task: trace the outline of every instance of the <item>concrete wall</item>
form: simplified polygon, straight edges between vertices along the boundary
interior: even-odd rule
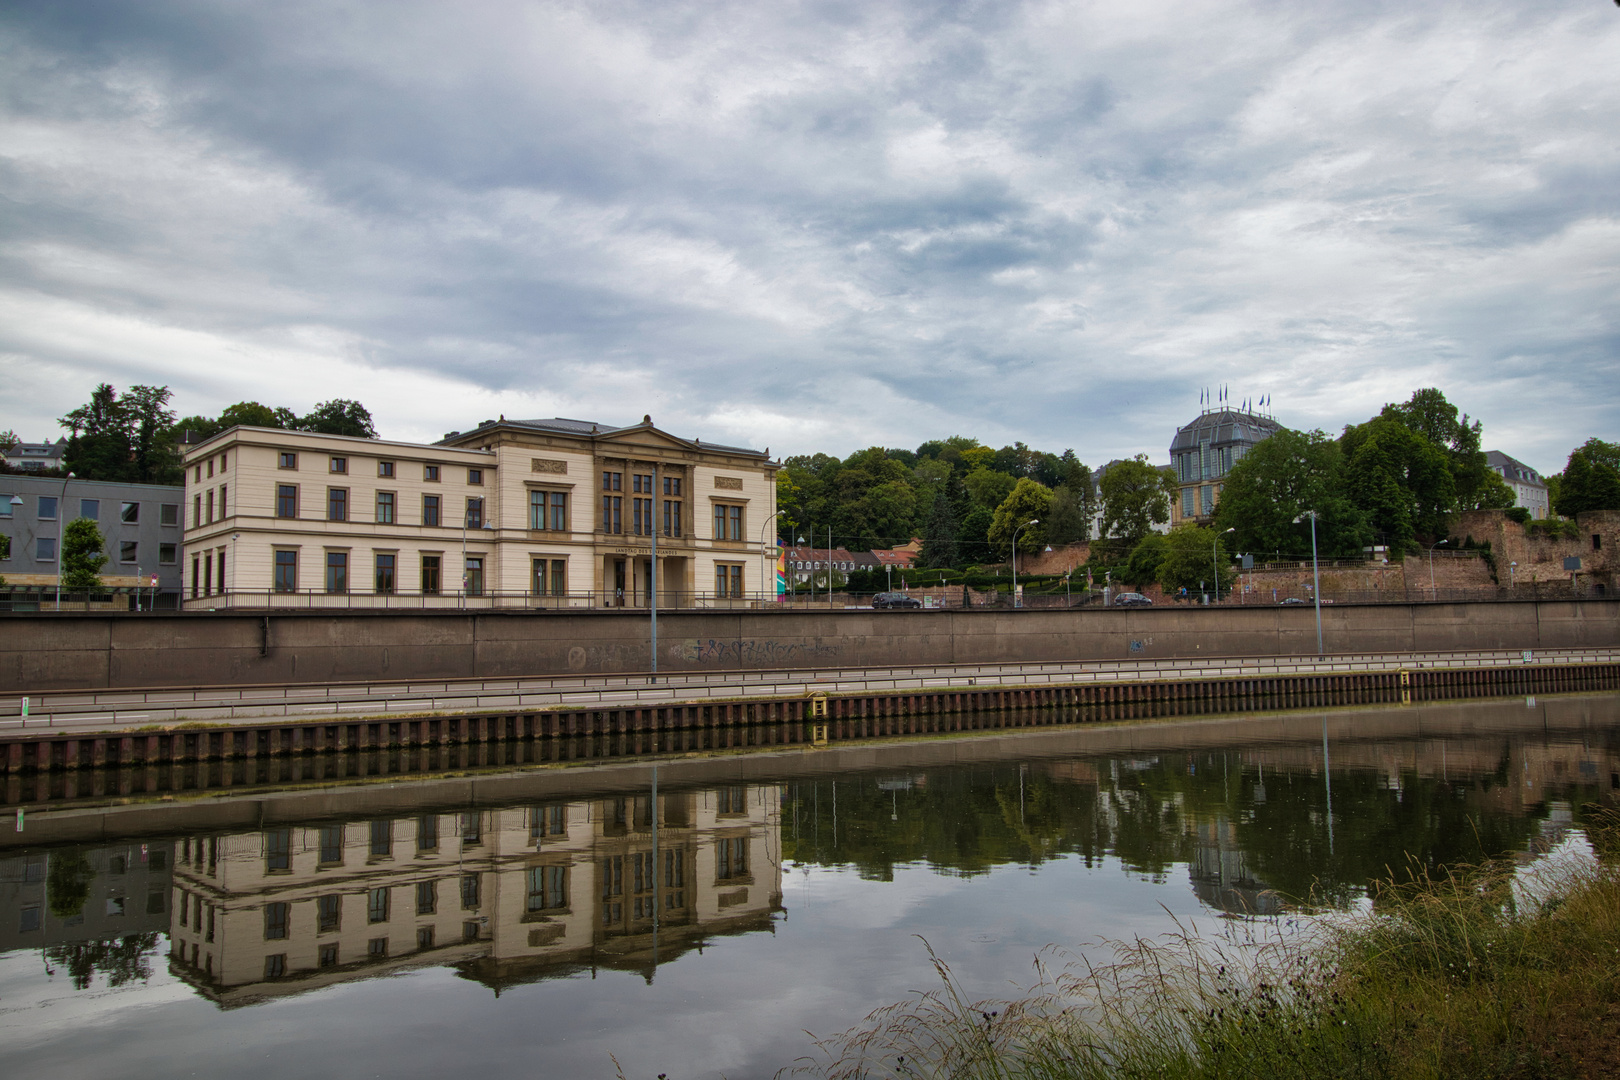
[[[317,683],[641,671],[649,667],[648,621],[644,613],[590,612],[253,615],[226,613],[0,616],[0,693],[86,688]],[[1175,608],[1158,609],[875,611],[670,612],[659,615],[660,670],[725,670],[1314,654],[1317,645],[1311,608]],[[1338,606],[1323,608],[1324,645],[1329,654],[1440,650],[1611,647],[1620,642],[1620,601]]]

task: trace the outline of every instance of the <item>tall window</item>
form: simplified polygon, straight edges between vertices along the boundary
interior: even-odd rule
[[[722,838],[717,841],[717,879],[725,880],[748,876],[748,839],[744,836]]]
[[[480,497],[468,497],[466,501],[465,522],[466,527],[470,529],[483,528],[483,504],[484,500]]]
[[[326,933],[338,931],[341,927],[341,894],[328,894],[317,897],[318,933]]]
[[[568,904],[567,866],[541,866],[531,868],[528,872],[528,887],[527,910],[531,912],[566,908]]]
[[[566,514],[567,496],[566,492],[534,490],[530,492],[529,517],[529,528],[533,530],[566,531],[567,527]]]
[[[440,556],[434,555],[423,555],[421,559],[420,587],[423,595],[437,595],[441,590],[440,571]]]
[[[266,904],[264,910],[265,925],[264,936],[266,940],[280,940],[288,938],[288,929],[290,905],[284,901]]]
[[[422,851],[436,850],[439,845],[439,816],[434,814],[420,816],[418,820],[417,839],[417,850]]]
[[[482,596],[484,592],[484,571],[483,558],[479,556],[467,556],[465,567],[465,587],[467,596]]]
[[[281,828],[265,831],[264,836],[267,872],[287,871],[291,869],[291,828]]]
[[[221,484],[219,491],[219,515],[222,519],[228,516],[227,503],[227,495],[228,485]]]
[[[387,922],[389,915],[389,890],[386,886],[369,890],[367,907],[368,917],[368,922],[373,923]]]
[[[532,590],[535,596],[550,594],[560,596],[565,595],[567,591],[566,570],[566,561],[561,559],[534,558],[532,562],[533,574]]]
[[[339,594],[347,592],[348,553],[344,552],[328,552],[326,558],[326,592],[330,594]]]
[[[480,906],[480,879],[477,873],[463,875],[460,884],[461,901],[463,909],[475,909]]]
[[[297,591],[297,551],[277,550],[274,554],[274,590],[279,593],[292,593]]]
[[[387,819],[370,821],[369,853],[370,857],[391,857],[392,851],[392,821]]]
[[[549,837],[566,837],[567,830],[566,806],[561,802],[532,807],[530,811],[530,823],[531,839],[537,840]]]
[[[375,557],[375,592],[379,594],[393,594],[396,590],[396,556],[391,553],[377,553]]]
[[[342,824],[322,826],[320,830],[320,861],[322,865],[339,865],[343,862],[344,828]]]
[[[655,527],[654,514],[654,500],[650,498],[632,497],[633,534],[638,535],[651,535]]]
[[[434,495],[425,495],[422,501],[422,525],[427,526],[438,526],[440,522],[440,496]]]
[[[394,492],[380,491],[376,495],[376,523],[391,524],[395,522],[395,509],[396,497]]]
[[[733,565],[718,564],[716,568],[716,597],[742,598],[743,594],[743,568],[741,564]]]
[[[602,499],[602,532],[612,534],[622,533],[622,497],[618,496],[604,495]]]
[[[215,492],[211,489],[206,494],[205,501],[207,516],[207,522],[212,523],[215,519]]]
[[[416,894],[416,914],[419,916],[435,914],[437,903],[437,881],[425,881],[417,883]]]
[[[280,518],[296,518],[298,514],[298,486],[289,484],[277,485],[276,516]]]
[[[664,499],[662,509],[662,530],[664,536],[677,537],[682,536],[682,478],[665,476],[662,482]]]
[[[741,541],[745,539],[744,534],[743,506],[737,504],[715,503],[713,507],[714,539],[721,540]]]
[[[194,494],[193,528],[199,527],[204,523],[202,515],[202,494]]]
[[[328,521],[341,522],[348,520],[348,490],[344,488],[328,488]]]

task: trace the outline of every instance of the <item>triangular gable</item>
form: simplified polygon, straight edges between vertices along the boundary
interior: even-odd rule
[[[665,448],[689,450],[700,449],[701,445],[678,437],[663,431],[650,424],[644,423],[596,435],[595,439],[600,444],[614,444],[625,443],[642,447],[655,446]]]

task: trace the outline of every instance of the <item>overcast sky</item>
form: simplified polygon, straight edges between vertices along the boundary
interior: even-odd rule
[[[644,413],[675,434],[793,453],[904,445],[957,433],[1078,453],[1090,465],[1139,451],[1163,461],[1174,429],[1198,413],[1201,388],[1229,384],[1233,402],[1268,394],[1282,423],[1334,432],[1429,384],[1485,423],[1486,443],[1550,472],[1587,436],[1620,438],[1620,10],[1612,0],[1466,0],[1462,2],[916,2],[290,3],[9,1],[0,18],[0,425],[38,440],[98,382],[169,384],[180,412],[211,414],[240,399],[303,410],[332,396],[361,399],[385,437],[426,441],[499,414],[636,423]]]

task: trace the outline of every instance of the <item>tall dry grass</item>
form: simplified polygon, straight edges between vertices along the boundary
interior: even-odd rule
[[[784,1071],[839,1080],[902,1078],[969,1080],[1190,1078],[1399,1077],[1403,1079],[1620,1075],[1620,865],[1589,854],[1538,867],[1531,876],[1505,859],[1437,875],[1415,867],[1398,885],[1392,877],[1373,888],[1370,913],[1315,919],[1304,933],[1283,934],[1274,923],[1241,923],[1247,932],[1207,938],[1183,927],[1161,939],[1104,943],[1111,962],[1097,965],[1053,951],[1036,962],[1036,983],[1016,999],[970,1001],[945,963],[930,948],[937,988],[874,1012],[857,1028],[818,1043],[819,1055]],[[1598,853],[1620,851],[1620,814],[1600,810],[1588,818],[1587,835]]]

